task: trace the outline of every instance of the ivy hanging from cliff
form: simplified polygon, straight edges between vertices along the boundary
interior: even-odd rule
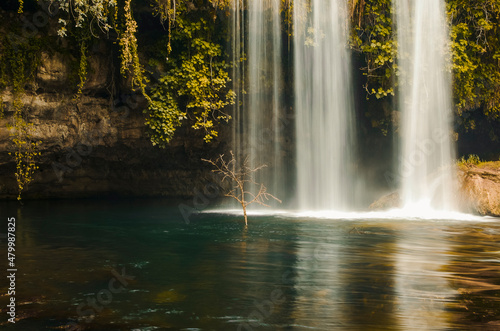
[[[480,1],[470,0],[449,0],[447,7],[452,26],[451,30],[454,82],[454,93],[458,112],[461,116],[468,111],[481,108],[488,117],[499,119],[500,113],[500,0],[484,0]],[[469,127],[474,128],[474,120],[466,122]]]
[[[148,81],[144,74],[144,70],[139,61],[138,48],[136,35],[138,26],[132,15],[131,0],[125,0],[124,13],[125,23],[125,27],[124,31],[119,32],[119,44],[121,47],[121,72],[125,77],[128,73],[132,75],[132,85],[140,88],[145,97],[149,99],[146,93],[146,85]]]
[[[397,65],[395,60],[397,56],[397,45],[393,33],[393,22],[392,17],[393,13],[392,4],[392,0],[352,0],[350,10],[350,16],[353,28],[351,36],[351,45],[354,50],[362,53],[365,60],[366,66],[361,68],[367,79],[364,87],[368,95],[374,95],[377,99],[385,97],[389,95],[394,95],[394,77],[397,70]]]
[[[177,4],[180,0],[154,0],[154,10],[153,10],[155,17],[157,14],[160,18],[160,22],[163,24],[167,21],[167,25],[168,41],[166,47],[168,55],[171,51],[171,32],[174,21],[175,21]]]
[[[18,186],[18,195],[17,199],[21,201],[21,193],[27,188],[29,183],[33,180],[34,175],[38,167],[36,164],[36,159],[41,155],[38,149],[40,142],[32,140],[33,123],[29,123],[24,119],[23,110],[23,105],[19,95],[15,95],[13,105],[15,111],[13,119],[14,123],[12,127],[10,127],[11,131],[10,135],[11,135],[15,148],[14,154],[10,153],[9,154],[15,157],[16,169],[15,175]]]
[[[394,96],[397,83],[398,66],[396,61],[397,55],[397,44],[393,30],[393,13],[392,0],[351,0],[349,6],[349,14],[351,25],[350,45],[354,52],[358,53],[363,65],[360,69],[365,77],[363,88],[365,89],[367,99],[373,98],[378,99]],[[367,111],[366,115],[370,120],[373,128],[378,128],[385,135],[390,131],[394,123],[390,110],[385,107],[375,107],[375,110]]]
[[[65,15],[59,18],[60,27],[57,34],[61,37],[67,37],[69,29],[73,27],[80,30],[78,39],[86,39],[90,36],[98,39],[100,32],[106,34],[113,29],[118,33],[118,43],[121,49],[120,55],[121,61],[120,71],[123,76],[131,75],[133,87],[140,89],[147,98],[146,89],[147,79],[144,74],[144,70],[139,61],[138,48],[137,40],[136,36],[138,25],[133,16],[132,11],[132,0],[124,0],[122,8],[119,8],[117,0],[51,0],[51,2],[57,5]],[[85,43],[81,43],[81,56],[79,76],[80,76],[79,93],[81,93],[86,77],[87,70],[86,66],[87,60]],[[119,11],[123,12],[123,18],[118,15]],[[123,22],[123,26],[120,26],[119,22]],[[72,26],[70,22],[75,22]]]
[[[40,40],[33,38],[24,43],[20,39],[14,44],[7,38],[3,38],[1,50],[3,66],[1,71],[2,77],[1,88],[10,89],[10,94],[12,95],[11,106],[14,111],[11,122],[8,126],[14,147],[14,151],[8,154],[14,157],[16,168],[15,176],[18,186],[18,199],[20,201],[22,192],[27,188],[38,168],[36,164],[36,159],[41,155],[38,151],[38,146],[40,142],[34,140],[32,134],[34,129],[33,124],[26,120],[27,114],[25,113],[26,109],[21,98],[25,92],[24,87],[27,82],[34,80],[34,76],[39,64],[40,48]]]
[[[77,98],[82,94],[83,90],[83,88],[87,79],[88,71],[87,45],[85,41],[81,41],[80,46],[80,58],[78,71],[79,81],[78,85],[78,89],[76,97]]]
[[[479,109],[490,121],[499,121],[500,115],[500,0],[447,0],[447,13],[450,25],[452,67],[448,69],[453,71],[453,85],[456,108],[461,123],[467,130],[476,128],[475,118]],[[351,38],[352,48],[359,53],[367,65],[361,69],[366,77],[366,89],[368,96],[373,95],[378,99],[393,95],[397,82],[395,78],[399,70],[395,60],[397,56],[397,44],[393,30],[392,16],[393,12],[391,0],[350,0],[350,15],[353,28]],[[390,122],[386,114],[380,114],[374,125],[383,127]],[[490,137],[495,140],[500,138],[498,133],[490,132]],[[368,114],[373,117],[377,114]]]
[[[0,119],[4,119],[4,104],[3,95],[2,91],[5,91],[8,85],[7,74],[6,62],[5,49],[2,47],[0,47]]]
[[[111,29],[108,16],[115,9],[117,4],[117,0],[50,0],[50,4],[55,4],[60,9],[67,14],[66,17],[59,18],[60,27],[58,31],[59,36],[64,37],[67,35],[68,25],[70,20],[74,20],[75,27],[82,28],[85,22],[95,22],[102,31],[107,32]],[[94,28],[91,25],[90,28]]]
[[[226,84],[230,81],[228,71],[229,67],[222,58],[222,48],[220,44],[212,40],[214,26],[207,20],[213,17],[214,5],[212,1],[212,10],[191,12],[185,3],[178,3],[176,9],[176,26],[172,33],[172,43],[175,47],[175,54],[166,62],[167,71],[152,91],[151,102],[147,112],[146,124],[150,129],[151,140],[154,145],[165,146],[172,138],[176,129],[184,120],[191,119],[193,129],[201,129],[205,131],[204,141],[208,142],[218,135],[216,124],[221,121],[227,121],[231,118],[224,110],[226,106],[234,103],[234,92],[227,89]]]
[[[24,0],[19,0],[19,5],[18,12],[19,14],[23,13],[24,9]]]

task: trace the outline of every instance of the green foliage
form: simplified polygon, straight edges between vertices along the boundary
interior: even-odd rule
[[[7,63],[6,58],[6,54],[4,54],[5,49],[2,48],[4,47],[0,47],[0,92],[6,89],[9,84],[7,77],[7,70],[6,65]],[[4,115],[4,104],[3,95],[0,93],[0,119],[3,119]]]
[[[153,89],[147,115],[146,125],[150,128],[151,141],[154,145],[165,146],[172,138],[177,127],[181,126],[181,122],[189,117],[193,120],[192,128],[206,130],[204,139],[207,143],[217,136],[216,124],[221,121],[228,121],[231,117],[223,111],[226,106],[234,103],[235,93],[225,87],[229,81],[228,66],[222,59],[222,48],[220,44],[212,40],[214,24],[209,24],[208,18],[212,17],[213,12],[209,11],[192,13],[182,3],[177,6],[176,29],[172,31],[172,42],[175,47],[175,52],[166,64],[167,72]]]
[[[64,37],[67,35],[69,21],[73,19],[75,28],[82,28],[86,26],[92,29],[92,27],[89,22],[92,22],[98,26],[102,31],[107,32],[111,29],[111,25],[109,23],[109,14],[114,11],[117,5],[117,0],[50,0],[50,2],[58,5],[62,12],[66,14],[64,17],[59,18],[60,27],[58,31],[59,36]],[[89,24],[83,24],[87,22]]]
[[[76,98],[81,94],[88,74],[88,55],[87,48],[94,38],[98,38],[113,29],[118,33],[117,43],[120,47],[120,71],[123,76],[130,76],[133,88],[139,88],[149,102],[146,124],[150,128],[152,144],[163,146],[173,137],[176,129],[188,118],[192,121],[193,128],[205,130],[205,141],[209,141],[217,135],[216,125],[220,121],[227,121],[230,117],[222,111],[228,105],[234,103],[234,93],[227,90],[226,85],[229,81],[228,66],[222,59],[222,35],[215,36],[217,12],[228,9],[231,0],[152,0],[153,15],[159,15],[161,23],[168,22],[168,40],[166,44],[166,54],[160,53],[160,60],[150,61],[165,67],[164,76],[157,80],[154,86],[148,85],[148,78],[139,58],[139,47],[137,38],[138,24],[133,15],[133,4],[137,1],[127,0],[49,0],[53,4],[61,8],[57,17],[59,24],[58,36],[67,38],[72,43],[78,42],[80,49],[80,60],[78,66],[78,91]],[[171,42],[175,43],[176,48],[172,53]],[[166,57],[172,58],[164,63]],[[148,96],[151,92],[153,99]]]
[[[454,94],[459,115],[471,110],[481,108],[489,118],[498,118],[500,113],[500,0],[448,0],[447,9],[452,25],[451,32],[454,80]],[[474,121],[465,121],[465,125],[472,129],[474,128]]]
[[[60,27],[58,31],[59,37],[67,37],[72,27],[76,28],[77,39],[91,40],[91,37],[99,38],[98,30],[106,34],[113,29],[118,33],[118,43],[121,49],[120,57],[121,61],[120,73],[124,76],[131,75],[133,87],[138,87],[148,99],[146,88],[147,80],[144,74],[144,70],[140,64],[138,52],[138,45],[136,36],[138,25],[132,14],[132,0],[124,0],[123,5],[119,6],[117,0],[51,0],[51,3],[56,3],[61,10],[62,15],[59,19]],[[81,41],[81,51],[79,77],[80,77],[79,88],[79,95],[86,79],[87,69],[87,64],[86,45]],[[121,8],[124,16],[119,18],[118,13]],[[69,24],[74,20],[74,25]],[[122,21],[123,26],[119,26]]]
[[[24,0],[19,0],[19,7],[18,12],[19,14],[23,13],[24,7]]]
[[[82,94],[83,88],[87,79],[88,69],[87,47],[85,42],[81,42],[80,49],[80,61],[78,71],[79,80],[77,96],[78,97]]]
[[[176,130],[181,124],[182,120],[186,118],[186,113],[181,111],[176,100],[176,92],[174,88],[175,78],[168,75],[161,78],[158,86],[153,91],[148,109],[146,124],[150,130],[150,138],[153,145],[157,145],[164,148],[168,142],[172,139]]]
[[[132,85],[139,87],[146,98],[149,98],[146,93],[146,88],[147,80],[144,75],[144,70],[141,65],[139,60],[136,34],[138,26],[132,15],[131,0],[125,0],[124,12],[125,24],[125,31],[119,31],[119,44],[121,48],[121,72],[123,76],[131,73],[133,80]]]
[[[41,154],[37,151],[39,143],[32,139],[33,124],[26,121],[25,107],[22,101],[22,96],[24,92],[24,86],[28,81],[33,80],[40,61],[39,57],[41,53],[41,40],[34,38],[24,40],[18,39],[12,40],[4,36],[0,50],[3,64],[1,68],[2,79],[0,83],[0,88],[4,89],[11,88],[12,100],[12,107],[14,110],[13,123],[9,124],[8,126],[14,147],[14,153],[8,153],[13,156],[16,163],[16,170],[15,175],[18,186],[18,200],[20,200],[22,192],[32,180],[35,172],[39,168],[36,164],[36,158]]]
[[[469,167],[474,165],[478,165],[482,162],[480,158],[476,155],[472,154],[470,154],[466,159],[464,155],[456,164],[462,167]]]
[[[353,22],[353,29],[351,35],[351,47],[355,50],[363,54],[365,60],[366,66],[360,69],[367,78],[367,82],[364,87],[369,95],[373,95],[378,99],[394,94],[394,76],[397,71],[397,65],[395,60],[397,56],[397,43],[394,39],[392,28],[393,24],[392,17],[393,12],[392,7],[392,0],[372,0],[360,1],[354,0],[351,5],[351,19]]]
[[[175,21],[176,16],[177,4],[177,0],[153,0],[153,12],[155,16],[158,15],[162,24],[167,22],[168,33],[167,52],[169,55],[172,50],[171,45],[171,33],[172,27]]]
[[[15,148],[14,156],[16,164],[16,170],[15,175],[18,186],[18,195],[17,199],[21,201],[21,195],[23,191],[33,179],[34,174],[38,168],[36,164],[36,158],[42,154],[37,151],[40,143],[39,141],[33,141],[32,138],[33,123],[29,123],[23,118],[22,109],[23,105],[18,97],[14,102],[15,111],[14,118],[14,124],[11,128],[11,135]]]
[[[397,82],[398,67],[396,62],[397,54],[397,43],[393,31],[393,9],[391,0],[352,0],[350,4],[350,13],[352,29],[350,39],[351,48],[359,54],[364,64],[360,69],[366,78],[364,88],[367,94],[367,99],[374,96],[380,106],[367,111],[365,115],[369,118],[373,127],[379,129],[384,135],[388,133],[393,123],[391,115],[392,111],[384,99],[389,96],[394,96]]]
[[[447,0],[447,12],[451,25],[451,47],[454,97],[457,111],[466,130],[475,129],[477,121],[471,112],[481,110],[492,122],[500,119],[500,0]],[[395,60],[397,56],[397,43],[392,30],[393,26],[392,17],[393,12],[391,0],[351,0],[350,14],[352,27],[351,47],[360,54],[366,66],[361,68],[366,78],[365,88],[368,96],[373,95],[378,99],[393,95],[397,83],[395,78],[398,74],[398,67]],[[373,125],[385,131],[390,123],[389,113],[379,114],[368,113],[367,116],[371,117]],[[490,131],[490,136],[497,140],[498,134]]]

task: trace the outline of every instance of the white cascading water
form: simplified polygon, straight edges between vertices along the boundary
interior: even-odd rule
[[[455,208],[453,171],[454,148],[451,136],[452,128],[451,77],[449,70],[449,37],[444,0],[394,0],[398,45],[398,61],[401,73],[399,79],[399,105],[402,116],[402,153],[400,159],[400,179],[402,183],[402,197],[405,208],[414,209],[419,212],[426,210],[451,210]]]
[[[281,155],[283,150],[283,133],[280,128],[279,122],[282,111],[282,102],[280,93],[283,88],[281,42],[281,17],[280,12],[281,0],[250,0],[247,5],[249,18],[248,27],[248,76],[249,86],[247,90],[249,96],[247,114],[248,138],[251,166],[256,167],[264,164],[268,167],[256,173],[256,183],[264,183],[267,187],[269,192],[278,197],[284,197],[284,183],[286,179],[286,173]]]
[[[237,100],[235,108],[235,128],[233,134],[233,145],[238,161],[248,157],[250,162],[250,166],[254,168],[263,165],[267,166],[255,173],[254,178],[257,183],[262,183],[267,187],[267,191],[283,200],[286,193],[287,172],[283,156],[284,152],[284,131],[280,125],[284,110],[282,98],[283,90],[281,20],[280,12],[281,0],[252,0],[247,2],[233,1],[233,59],[235,66],[233,72],[233,81],[237,84],[246,84],[244,88],[239,85],[238,94],[244,96]],[[242,68],[242,63],[240,59],[246,55],[246,70]]]
[[[342,0],[294,0],[294,63],[297,163],[297,195],[299,210],[314,210],[337,211],[348,210],[352,206],[354,181],[349,169],[353,147],[353,100],[351,88],[350,55],[347,46],[347,2]]]
[[[243,5],[241,0],[236,0],[231,2],[231,12],[230,31],[232,31],[231,47],[233,66],[232,77],[233,91],[236,91],[235,102],[233,109],[232,122],[233,126],[232,139],[233,137],[232,150],[239,159],[242,155],[243,140],[243,114],[245,107],[245,99],[243,94],[244,90],[242,85],[245,81],[244,70],[244,62],[242,58],[242,54],[245,48],[245,30]]]

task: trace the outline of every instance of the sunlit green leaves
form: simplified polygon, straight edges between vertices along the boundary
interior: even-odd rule
[[[374,95],[377,99],[385,97],[389,95],[394,95],[394,85],[395,81],[392,76],[396,74],[397,67],[395,60],[397,53],[397,43],[393,35],[392,6],[392,0],[368,0],[364,2],[354,2],[351,14],[353,19],[358,18],[358,24],[354,25],[351,37],[351,45],[353,49],[359,51],[365,60],[366,66],[360,69],[367,78],[367,82],[365,88],[369,95]]]
[[[177,8],[176,29],[172,31],[172,42],[174,46],[171,60],[166,64],[169,68],[166,75],[161,78],[158,85],[153,89],[150,106],[147,112],[148,118],[146,124],[149,128],[152,142],[156,145],[165,146],[173,137],[177,128],[181,125],[183,121],[189,119],[194,129],[201,129],[205,131],[204,141],[209,142],[218,135],[217,124],[221,121],[228,121],[231,117],[223,111],[226,106],[234,103],[235,95],[226,85],[230,81],[228,71],[229,67],[222,59],[222,46],[212,40],[213,24],[209,24],[206,18],[202,17],[190,16],[188,11],[182,5]]]
[[[454,95],[457,111],[460,116],[466,111],[480,109],[490,118],[500,118],[500,0],[447,0],[447,8],[450,25],[451,52]],[[351,4],[351,18],[352,24],[351,45],[354,50],[358,51],[365,64],[361,69],[366,77],[366,83],[365,88],[368,94],[380,99],[394,94],[395,85],[398,81],[394,77],[399,75],[397,64],[395,60],[397,56],[397,43],[393,31],[392,12],[392,0],[371,0],[361,1],[353,0]],[[384,114],[370,114],[370,118],[377,117],[376,126],[384,127]],[[473,119],[462,122],[471,129],[475,126]]]
[[[500,64],[499,60],[500,38],[499,20],[500,16],[500,0],[484,0],[480,1],[470,0],[449,0],[447,4],[448,15],[452,21],[451,33],[454,82],[454,92],[457,108],[459,114],[472,109],[482,108],[486,115],[497,119],[500,115]],[[468,127],[473,128],[473,122],[465,123]]]

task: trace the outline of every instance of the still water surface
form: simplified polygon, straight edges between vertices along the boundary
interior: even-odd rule
[[[243,227],[241,216],[221,213],[192,214],[187,225],[176,203],[163,200],[105,201],[28,201],[19,209],[17,203],[0,202],[3,229],[0,233],[6,233],[6,217],[17,217],[16,265],[18,269],[16,283],[17,321],[15,325],[6,322],[6,311],[2,309],[1,328],[10,330],[205,330],[500,330],[500,221],[494,218],[483,218],[471,221],[386,219],[378,218],[321,219],[312,217],[279,215],[257,215],[250,217],[248,230]],[[6,253],[6,240],[1,238],[0,249]],[[2,282],[2,293],[7,292],[7,282]],[[1,303],[4,308],[8,297],[3,294]]]

